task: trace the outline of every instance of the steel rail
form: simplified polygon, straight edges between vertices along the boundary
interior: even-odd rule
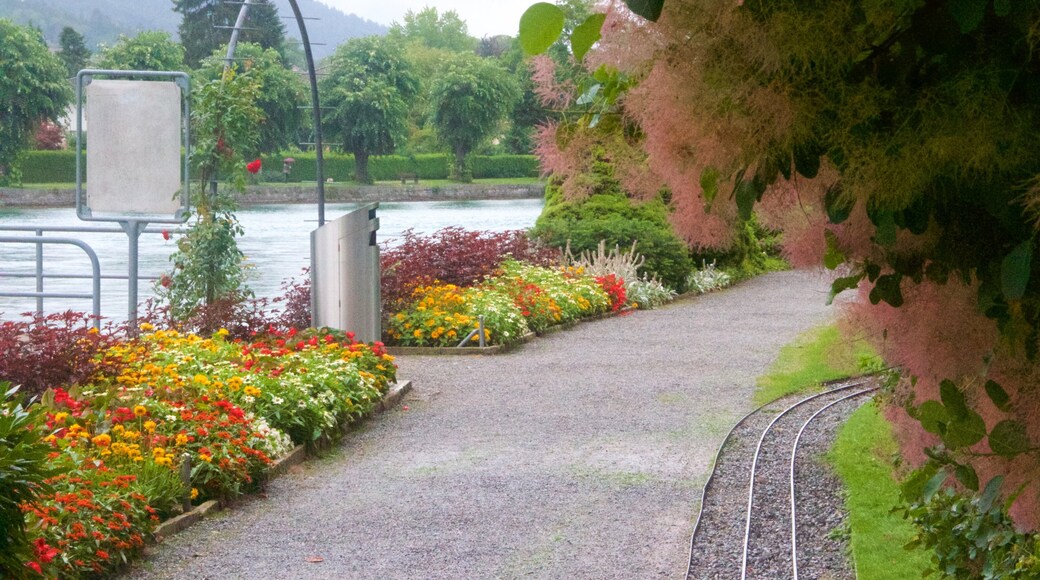
[[[791,549],[793,580],[798,580],[797,549],[797,518],[795,473],[797,453],[802,435],[812,421],[825,411],[838,404],[863,395],[877,391],[879,387],[871,387],[846,396],[831,402],[819,409],[803,423],[792,446],[790,465],[790,480],[791,532]]]
[[[721,456],[736,430],[751,417],[771,405],[776,404],[776,399],[763,404],[744,415],[733,425],[724,438],[715,455],[711,470],[702,491],[700,504],[688,547],[687,567],[682,577],[689,579],[689,570],[692,565],[695,542],[700,527],[704,512],[704,507],[708,492],[712,485]],[[864,377],[851,377],[847,378],[824,382],[823,386],[827,386],[860,379]]]
[[[853,384],[836,388],[809,396],[795,403],[776,416],[763,431],[759,439],[752,461],[750,472],[747,511],[745,522],[745,530],[743,542],[741,566],[741,580],[747,580],[747,565],[754,495],[755,483],[755,473],[763,444],[771,429],[779,420],[793,410],[808,402],[819,398],[855,388],[861,387],[864,383],[860,382]]]

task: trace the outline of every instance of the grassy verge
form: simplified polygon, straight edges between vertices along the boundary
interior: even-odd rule
[[[897,449],[890,427],[872,402],[857,409],[841,429],[828,458],[845,484],[851,532],[851,547],[857,579],[862,580],[901,579],[921,578],[929,562],[929,554],[925,550],[906,551],[902,547],[913,538],[914,527],[899,515],[890,513],[899,500],[898,484],[893,477],[892,458]]]
[[[833,323],[811,329],[801,334],[791,343],[783,347],[768,372],[757,380],[755,399],[756,404],[763,404],[788,394],[816,389],[822,382],[851,376],[861,373],[865,364],[872,364],[878,357],[864,341],[848,342]]]

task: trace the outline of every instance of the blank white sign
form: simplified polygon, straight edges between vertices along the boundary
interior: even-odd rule
[[[181,206],[180,192],[182,187],[182,136],[181,91],[175,82],[119,80],[94,80],[85,89],[85,115],[90,128],[86,148],[87,185],[86,190],[86,206],[95,217],[102,213],[123,216],[145,215],[173,217]]]

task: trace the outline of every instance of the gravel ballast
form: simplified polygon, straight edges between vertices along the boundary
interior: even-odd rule
[[[413,390],[398,407],[371,419],[326,458],[305,463],[270,483],[264,495],[251,497],[152,548],[146,560],[126,575],[131,578],[678,578],[686,573],[689,541],[701,493],[718,446],[733,423],[751,409],[755,378],[766,370],[783,344],[829,317],[827,281],[814,273],[782,272],[756,278],[719,293],[680,300],[661,309],[590,322],[537,339],[509,353],[492,356],[399,356],[399,377],[413,381]]]

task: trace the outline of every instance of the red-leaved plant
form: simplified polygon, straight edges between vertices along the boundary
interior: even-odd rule
[[[559,251],[542,246],[532,241],[523,230],[496,232],[467,230],[452,226],[437,231],[429,235],[420,235],[411,230],[404,231],[402,242],[397,246],[383,248],[381,258],[381,294],[384,317],[397,311],[410,299],[412,290],[417,286],[437,281],[464,287],[471,286],[493,272],[509,256],[532,264],[547,265],[559,262]]]
[[[0,321],[0,379],[22,387],[21,392],[36,395],[54,386],[84,383],[90,379],[101,369],[95,355],[115,343],[112,330],[96,331],[90,325],[92,317],[80,312],[68,311],[40,316],[26,314],[27,318],[15,321]]]

